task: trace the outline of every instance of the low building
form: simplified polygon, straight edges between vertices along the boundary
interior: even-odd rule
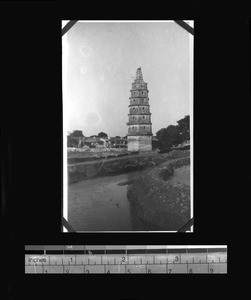
[[[124,138],[118,137],[111,137],[109,140],[109,144],[111,148],[127,148],[127,137],[122,137]]]
[[[95,137],[85,137],[84,142],[85,145],[93,145],[97,142],[97,138]]]
[[[104,137],[103,137],[98,140],[101,141],[102,141],[104,146],[104,147],[108,147],[109,145],[109,139]]]

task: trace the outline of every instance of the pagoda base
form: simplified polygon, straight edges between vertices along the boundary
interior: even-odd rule
[[[128,136],[127,139],[128,145],[128,151],[138,151],[142,152],[147,151],[152,151],[152,137],[151,135],[147,135],[145,136],[141,135],[139,136]]]

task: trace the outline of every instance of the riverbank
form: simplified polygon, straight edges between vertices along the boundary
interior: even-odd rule
[[[190,220],[190,157],[180,157],[182,158],[171,159],[153,168],[144,170],[139,174],[139,178],[128,186],[127,196],[131,204],[131,207],[136,215],[146,222],[154,224],[163,230],[170,231],[178,231],[184,224]],[[173,153],[173,157],[177,155],[177,153]]]
[[[89,161],[84,163],[68,165],[68,182],[69,184],[73,183],[90,178],[116,174],[121,174],[125,172],[140,170],[150,167],[156,166],[166,161],[190,156],[190,151],[188,150],[183,151],[175,150],[168,153],[160,154],[155,153],[132,155],[124,157],[120,157],[111,159],[105,159],[97,161]]]
[[[79,163],[87,161],[94,161],[99,159],[110,158],[114,158],[118,157],[127,156],[129,155],[128,151],[124,149],[119,149],[114,148],[116,149],[108,149],[104,150],[100,149],[90,149],[90,151],[68,151],[67,156],[67,163],[70,164]]]

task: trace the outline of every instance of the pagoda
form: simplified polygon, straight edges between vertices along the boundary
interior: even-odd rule
[[[131,96],[129,97],[130,101],[129,110],[129,115],[128,113],[129,120],[127,124],[128,126],[127,143],[128,141],[128,151],[152,151],[152,128],[150,108],[148,94],[147,83],[144,82],[141,67],[139,67],[136,72],[136,77],[132,85],[132,89],[130,90]]]

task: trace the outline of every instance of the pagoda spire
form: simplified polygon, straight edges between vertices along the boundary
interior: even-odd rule
[[[136,81],[139,82],[144,82],[143,79],[143,77],[141,67],[140,67],[136,70],[136,74],[135,83]]]

